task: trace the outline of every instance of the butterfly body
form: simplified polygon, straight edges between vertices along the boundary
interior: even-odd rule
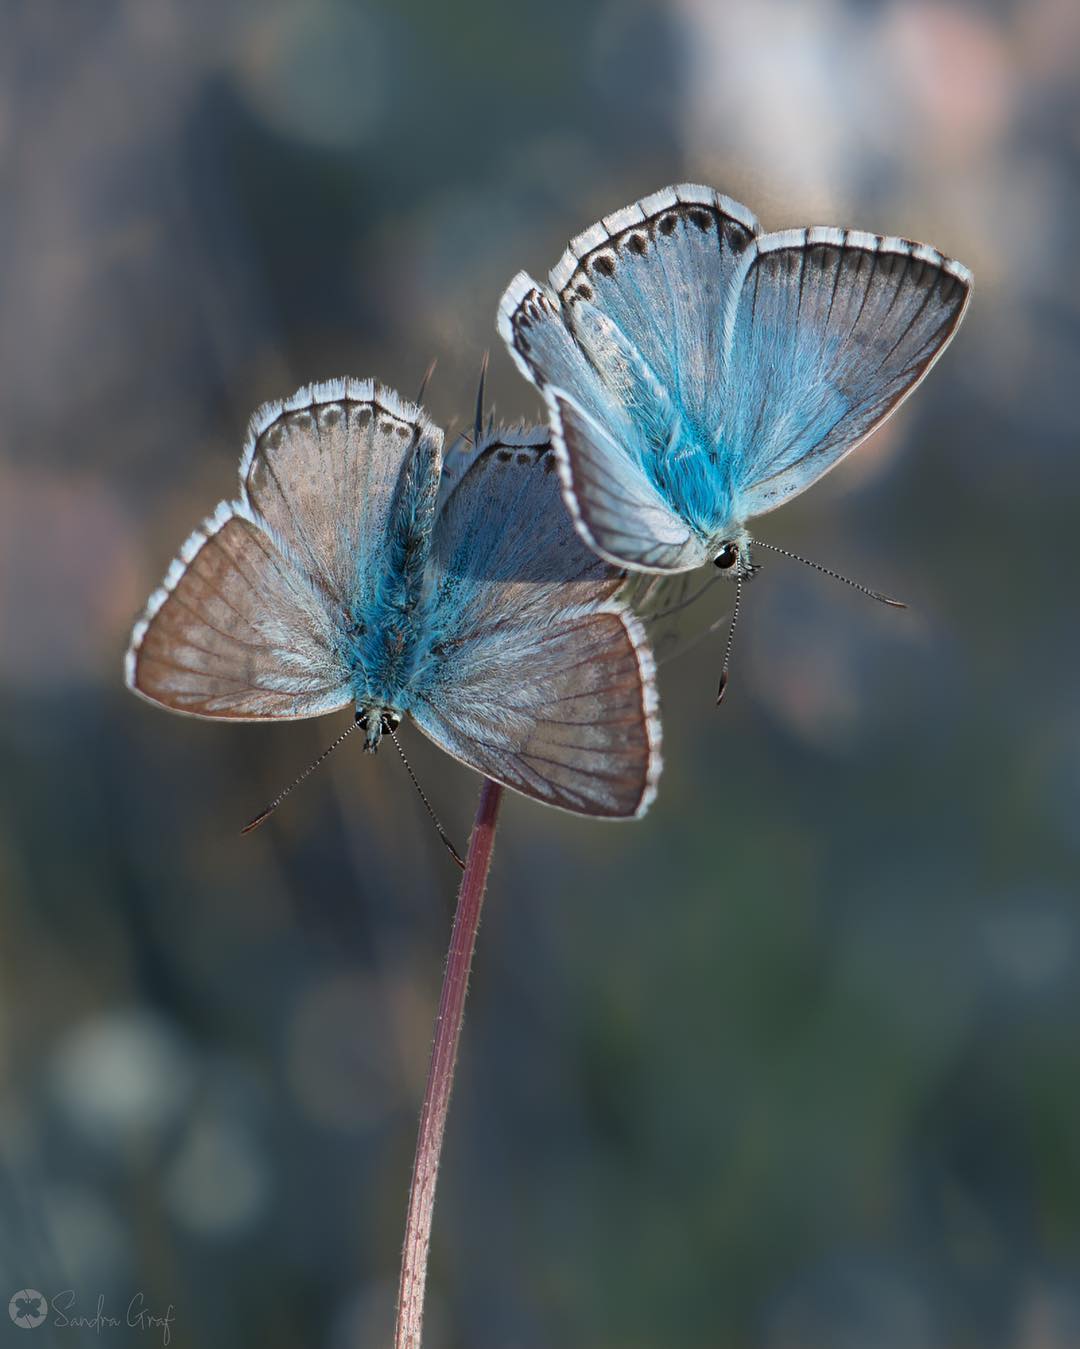
[[[615,819],[644,813],[653,797],[661,763],[652,660],[637,620],[613,599],[622,575],[583,546],[561,506],[547,433],[493,430],[480,445],[454,449],[443,464],[442,435],[417,408],[370,381],[339,380],[308,387],[254,415],[241,465],[241,490],[188,539],[133,631],[124,669],[129,687],[150,701],[192,716],[249,720],[295,719],[351,707],[372,752],[406,715],[452,756],[527,795],[570,810]]]
[[[566,503],[583,538],[605,558],[631,569],[661,573],[689,570],[718,557],[725,544],[738,543],[741,575],[749,566],[746,523],[809,487],[886,419],[924,376],[954,333],[970,295],[971,272],[925,244],[828,226],[765,234],[748,209],[706,187],[681,185],[663,190],[607,217],[575,238],[544,286],[520,272],[500,303],[498,328],[520,369],[545,395]]]

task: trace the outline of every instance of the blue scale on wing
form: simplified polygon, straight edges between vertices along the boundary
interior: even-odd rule
[[[609,603],[623,576],[584,545],[562,507],[551,448],[527,433],[518,438],[497,433],[448,495],[436,523],[432,557],[432,592],[427,620],[431,638],[427,662],[419,668],[409,690],[409,710],[423,730],[451,754],[530,795],[562,807],[613,816],[632,814],[648,805],[659,769],[658,732],[651,699],[651,663],[634,619]]]
[[[771,510],[818,479],[885,419],[922,378],[956,329],[970,293],[970,273],[930,249],[904,241],[823,229],[765,236],[747,274],[734,317],[731,350],[724,374],[729,406],[719,434],[738,456],[739,508],[747,517]]]
[[[421,656],[420,644],[426,621],[425,589],[441,470],[441,436],[423,435],[413,438],[411,452],[402,465],[386,516],[384,536],[378,540],[381,571],[369,578],[358,569],[356,590],[351,603],[352,612],[362,616],[362,631],[356,637],[356,694],[359,701],[398,707],[402,689],[409,684]]]
[[[241,494],[189,538],[135,627],[125,663],[126,681],[137,693],[170,709],[201,717],[267,720],[313,716],[350,705],[368,716],[369,746],[376,747],[382,714],[410,712],[424,733],[466,765],[544,803],[596,816],[625,819],[643,813],[652,801],[661,767],[653,665],[640,623],[612,598],[624,575],[587,549],[561,505],[553,452],[536,430],[489,435],[487,444],[459,457],[444,487],[440,476],[441,434],[418,409],[369,381],[340,380],[307,388],[256,413],[241,467]]]
[[[715,543],[740,531],[746,521],[806,489],[885,419],[922,378],[955,333],[970,294],[971,273],[927,245],[829,227],[763,235],[751,212],[708,188],[684,185],[668,188],[607,217],[576,238],[551,274],[551,292],[519,275],[500,304],[499,328],[521,370],[545,392],[568,506],[587,542],[612,560],[640,570],[685,570],[707,559],[703,538]],[[537,294],[544,294],[542,341],[535,332]]]
[[[628,460],[621,446],[572,398],[559,389],[548,389],[547,398],[552,436],[559,457],[565,502],[579,530],[590,546],[612,561],[624,562],[643,570],[679,570],[698,565],[707,557],[703,541],[673,509],[642,468]]]
[[[422,557],[407,566],[400,548],[389,575],[387,557],[410,517],[420,526],[421,500],[437,481],[441,432],[393,392],[370,381],[343,379],[306,387],[287,400],[267,404],[253,416],[241,465],[241,494],[191,536],[135,630],[126,663],[127,681],[137,692],[172,709],[203,717],[274,719],[310,716],[349,705],[365,682],[359,672],[357,643],[381,625],[380,612],[401,613],[418,588]]]
[[[587,301],[579,301],[569,311],[568,318],[577,341],[602,381],[609,398],[629,421],[619,438],[626,456],[649,475],[655,455],[662,454],[680,433],[682,417],[668,389],[652,368],[638,347],[628,339],[615,321]],[[602,421],[610,422],[609,401],[602,405]]]
[[[610,317],[585,300],[578,300],[568,314],[576,339],[615,402],[629,417],[630,426],[617,446],[604,424],[567,411],[566,399],[558,414],[572,481],[581,484],[575,498],[589,527],[601,548],[622,558],[632,545],[620,513],[629,508],[634,528],[648,520],[654,545],[696,546],[692,536],[703,546],[730,512],[732,500],[731,463],[717,454],[698,417],[678,404],[637,347]],[[662,551],[654,547],[653,552],[639,551],[639,563],[656,562]],[[673,514],[679,522],[674,525],[667,517]]]
[[[714,425],[719,411],[717,378],[725,336],[724,318],[742,272],[742,259],[759,229],[751,213],[706,188],[675,187],[644,199],[583,234],[550,277],[564,307],[571,314],[580,300],[591,304],[611,319],[634,344],[676,404],[696,420]],[[566,276],[574,251],[595,237],[594,247],[581,250],[572,271]]]

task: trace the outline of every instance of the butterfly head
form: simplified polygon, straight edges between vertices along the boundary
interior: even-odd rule
[[[749,579],[757,569],[752,560],[750,549],[750,540],[745,529],[721,541],[713,557],[713,563],[723,574],[733,580]]]
[[[358,707],[356,714],[356,722],[366,732],[364,749],[369,752],[376,752],[383,734],[392,734],[401,723],[401,714],[390,709],[374,707]]]

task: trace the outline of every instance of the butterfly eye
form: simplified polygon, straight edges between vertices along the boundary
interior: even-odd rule
[[[729,569],[737,563],[739,558],[739,550],[735,544],[728,542],[723,545],[714,560],[714,565],[723,570]]]
[[[382,728],[385,732],[390,733],[394,732],[400,724],[401,718],[399,713],[387,712],[382,715]]]

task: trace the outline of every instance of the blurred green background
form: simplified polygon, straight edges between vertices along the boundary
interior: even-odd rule
[[[760,534],[909,600],[900,614],[772,557],[748,593],[726,705],[712,707],[723,632],[663,671],[667,773],[643,825],[594,825],[508,799],[476,966],[435,1227],[428,1349],[1060,1349],[1080,1345],[1080,705],[1077,698],[1080,325],[1080,10],[1074,0],[811,0],[523,5],[254,0],[5,0],[0,52],[0,1307],[15,1289],[73,1290],[83,1315],[173,1304],[181,1349],[387,1346],[412,1147],[456,878],[396,758],[346,747],[254,837],[237,829],[325,745],[340,723],[233,728],[170,718],[121,688],[120,659],[132,620],[190,530],[234,484],[246,418],[257,404],[317,377],[376,375],[412,396],[431,357],[440,360],[426,403],[439,421],[468,420],[482,351],[492,347],[491,394],[505,416],[538,412],[492,329],[498,295],[518,267],[543,275],[573,232],[671,181],[704,181],[751,205],[768,228],[826,222],[926,239],[975,268],[976,296],[954,346],[902,414],[815,490],[762,523]],[[455,838],[465,839],[478,783],[406,728],[415,766]],[[33,1345],[159,1343],[153,1333],[48,1325]],[[0,1311],[0,1343],[28,1343]]]

